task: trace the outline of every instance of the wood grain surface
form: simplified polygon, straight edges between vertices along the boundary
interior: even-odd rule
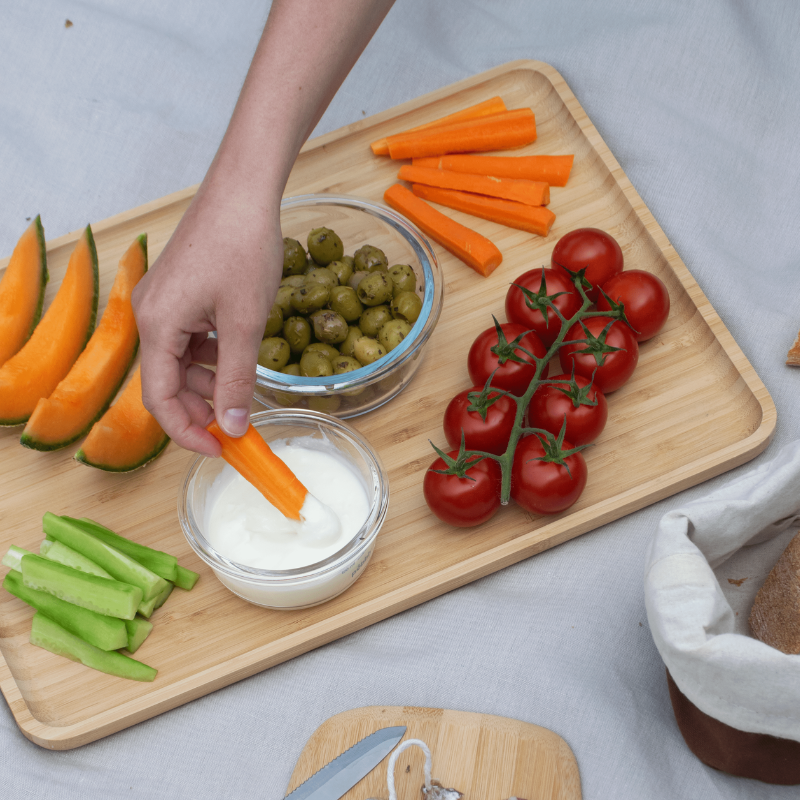
[[[558,217],[548,238],[542,238],[453,212],[446,212],[487,234],[501,249],[505,261],[489,279],[482,278],[437,246],[446,282],[444,308],[414,380],[389,405],[350,421],[378,452],[389,474],[391,497],[388,517],[366,572],[344,595],[316,608],[281,613],[253,606],[229,593],[189,548],[178,525],[177,498],[192,455],[172,444],[151,466],[126,475],[106,474],[73,462],[74,447],[51,453],[36,453],[19,446],[20,428],[0,430],[0,551],[12,543],[33,550],[42,538],[41,519],[45,511],[94,518],[125,535],[172,553],[202,576],[192,593],[177,591],[153,617],[155,630],[136,655],[160,671],[154,684],[142,684],[102,675],[28,644],[31,610],[15,598],[0,591],[0,687],[23,734],[42,746],[62,750],[89,742],[265,669],[554,546],[750,460],[767,446],[776,422],[771,397],[559,74],[545,63],[525,61],[507,64],[309,142],[299,157],[288,183],[287,195],[321,192],[357,195],[378,201],[396,177],[398,163],[371,154],[370,141],[499,94],[510,107],[533,107],[540,138],[519,154],[576,154],[569,185],[552,189],[551,207]],[[609,397],[609,420],[603,435],[587,453],[589,484],[577,504],[561,515],[543,518],[509,505],[478,530],[455,530],[438,522],[427,510],[421,491],[422,474],[434,457],[428,440],[445,447],[441,419],[448,398],[470,385],[465,356],[476,333],[490,326],[492,313],[504,321],[503,302],[509,283],[525,270],[548,263],[554,243],[566,232],[585,225],[606,229],[620,241],[627,267],[653,271],[667,284],[673,308],[663,332],[643,345],[633,380]],[[121,255],[138,234],[148,232],[151,264],[163,248],[196,190],[191,188],[93,225],[100,261],[102,310]],[[48,243],[51,278],[45,302],[52,301],[79,231]]]
[[[374,706],[351,710],[328,719],[310,737],[298,760],[287,790],[292,791],[338,755],[374,731],[389,726],[404,725],[408,728],[403,740],[420,739],[429,746],[432,756],[432,777],[448,788],[455,788],[465,795],[465,800],[507,800],[513,796],[526,800],[581,800],[581,787],[577,761],[569,746],[562,738],[546,728],[512,719],[485,714],[431,708]],[[400,755],[395,766],[395,784],[398,800],[419,800],[423,777],[424,755],[420,748],[411,747]],[[387,780],[388,756],[341,800],[388,799]]]

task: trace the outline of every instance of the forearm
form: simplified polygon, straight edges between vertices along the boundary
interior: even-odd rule
[[[215,203],[230,203],[247,216],[268,214],[280,200],[290,171],[299,151],[348,73],[392,5],[393,0],[275,0],[226,133],[202,187],[202,193],[213,196]]]

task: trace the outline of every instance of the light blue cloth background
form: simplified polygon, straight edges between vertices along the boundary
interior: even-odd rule
[[[645,550],[662,514],[728,479],[723,476],[459,590],[147,722],[72,752],[47,752],[21,736],[5,703],[0,703],[0,796],[11,799],[181,798],[281,798],[298,755],[311,732],[332,714],[367,704],[435,706],[505,715],[548,727],[564,737],[576,754],[587,800],[659,798],[795,798],[798,791],[729,777],[702,765],[686,748],[671,713],[663,665],[648,631],[641,589]],[[800,327],[800,246],[798,242],[800,151],[800,4],[792,0],[589,0],[539,1],[399,0],[329,108],[316,131],[320,134],[515,58],[543,59],[559,70],[773,396],[780,417],[775,438],[764,459],[798,435],[800,370],[784,366],[785,355]],[[117,0],[0,0],[0,254],[9,254],[30,216],[41,213],[50,239],[200,181],[221,138],[267,13],[267,3],[250,0],[140,0],[134,3]]]

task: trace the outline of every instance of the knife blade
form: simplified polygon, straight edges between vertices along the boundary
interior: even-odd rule
[[[369,735],[332,760],[285,797],[285,800],[338,800],[378,765],[394,748],[406,733],[406,726],[395,726],[381,729]]]

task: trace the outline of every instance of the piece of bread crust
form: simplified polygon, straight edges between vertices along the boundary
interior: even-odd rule
[[[788,352],[786,363],[787,365],[800,366],[800,334],[799,332],[792,346]]]
[[[756,596],[749,619],[751,629],[754,637],[787,654],[800,654],[800,534],[796,534],[790,542],[773,568]]]

